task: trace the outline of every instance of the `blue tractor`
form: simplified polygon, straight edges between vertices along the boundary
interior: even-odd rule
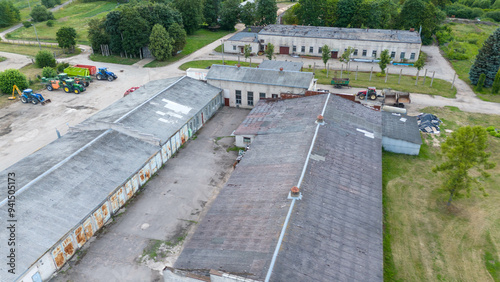
[[[40,103],[43,105],[47,104],[45,103],[49,103],[52,101],[49,99],[45,100],[43,96],[41,94],[33,93],[33,90],[31,89],[27,89],[23,90],[21,95],[20,96],[21,101],[24,103],[31,103],[36,105],[36,104]]]
[[[117,79],[117,77],[114,73],[107,70],[107,68],[99,68],[97,73],[96,76],[97,80],[105,80],[112,81],[115,79]]]

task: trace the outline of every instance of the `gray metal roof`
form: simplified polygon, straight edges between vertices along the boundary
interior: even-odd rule
[[[418,32],[413,32],[401,30],[366,29],[352,28],[325,27],[307,26],[281,25],[268,25],[259,32],[259,35],[267,35],[293,37],[320,38],[344,40],[371,41],[396,42],[403,43],[414,43],[419,44],[422,42]]]
[[[207,80],[214,80],[231,81],[247,83],[270,85],[308,89],[311,83],[314,78],[314,74],[309,72],[285,71],[263,69],[257,68],[241,67],[225,65],[212,65],[207,75]]]
[[[381,114],[339,97],[332,95],[326,108],[324,125],[319,127],[318,135],[301,188],[303,197],[295,206],[270,281],[383,281],[381,156]],[[287,198],[290,187],[297,185],[316,127],[315,118],[321,113],[327,94],[274,102],[260,101],[254,108],[245,122],[252,131],[258,133],[252,144],[192,237],[187,243],[174,266],[179,269],[200,270],[213,269],[259,280],[265,278],[290,202]]]
[[[388,137],[394,139],[401,140],[420,145],[422,144],[421,136],[416,117],[412,116],[408,116],[403,114],[398,114],[386,112],[382,112],[383,130],[383,136]]]
[[[264,60],[259,66],[259,68],[264,69],[269,69],[280,70],[280,68],[283,68],[283,70],[296,71],[301,71],[303,64],[302,62],[281,61],[273,60]]]
[[[112,123],[120,119],[119,124],[123,126],[140,132],[158,138],[162,144],[178,131],[180,127],[206,106],[215,97],[223,90],[201,81],[186,76],[169,79],[154,81],[147,84],[86,120],[83,124],[89,124],[97,122],[107,122]],[[151,99],[152,95],[152,90],[156,96]],[[129,111],[136,108],[133,112]]]
[[[102,203],[111,192],[121,185],[147,162],[150,157],[160,149],[158,142],[150,142],[149,136],[165,141],[222,90],[194,79],[184,77],[151,82],[84,121],[83,125],[75,127],[80,131],[71,131],[44,147],[1,172],[3,183],[7,183],[8,172],[16,173],[16,217],[19,226],[16,230],[16,267],[18,275],[27,269]],[[7,222],[6,204],[1,205],[0,221]],[[7,228],[0,228],[0,238],[8,238],[9,234]],[[7,198],[7,189],[0,189],[0,202]],[[166,115],[160,115],[169,122],[159,121],[158,111],[162,111]],[[7,273],[6,264],[0,264],[0,273]],[[0,256],[7,257],[6,248],[0,248]],[[109,129],[102,130],[102,124],[113,124]],[[0,274],[0,281],[11,281],[5,276]]]
[[[15,215],[17,220],[16,239],[16,250],[17,254],[16,267],[18,275],[26,270],[65,235],[97,207],[107,196],[130,176],[157,151],[158,147],[112,130],[106,131],[70,132],[3,171],[2,176],[3,183],[7,183],[7,172],[16,172],[16,210]],[[0,228],[0,238],[8,238],[10,232],[5,228]],[[50,168],[55,166],[61,158],[69,158],[50,172],[46,173]],[[94,143],[72,156],[70,156],[93,139]],[[7,264],[0,264],[0,273],[7,274]],[[0,217],[1,222],[7,222],[7,212],[1,212]],[[1,257],[6,257],[6,248],[0,248]],[[7,276],[2,274],[1,281],[12,281]],[[6,189],[2,189],[2,200],[4,199]],[[5,204],[1,209],[7,210]],[[29,187],[25,185],[33,181]],[[20,188],[26,189],[21,193]]]
[[[256,32],[239,32],[226,40],[228,41],[232,41],[251,42],[259,42],[258,37],[257,39],[258,33]]]

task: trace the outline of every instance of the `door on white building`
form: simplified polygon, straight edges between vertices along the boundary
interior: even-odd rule
[[[289,47],[285,46],[280,46],[280,54],[289,54]]]
[[[334,59],[338,58],[338,51],[331,51],[331,58],[335,58]]]

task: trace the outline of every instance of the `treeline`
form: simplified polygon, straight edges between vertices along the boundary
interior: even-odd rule
[[[299,0],[297,4],[287,11],[283,18],[284,24],[294,24],[320,26],[349,27],[356,28],[399,29],[415,28],[416,31],[422,28],[421,35],[423,44],[431,44],[432,36],[438,29],[443,20],[448,16],[471,19],[481,17],[491,18],[496,21],[500,21],[500,0],[380,0]]]
[[[0,27],[7,27],[16,23],[20,21],[20,14],[19,9],[16,8],[11,1],[4,0],[0,0]]]

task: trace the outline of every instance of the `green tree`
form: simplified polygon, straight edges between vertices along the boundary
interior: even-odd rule
[[[390,0],[380,0],[378,3],[380,11],[380,28],[386,29],[390,29],[394,27],[398,17],[398,6],[394,1]]]
[[[50,67],[44,67],[42,71],[42,76],[48,78],[55,77],[57,76],[57,72],[54,68]]]
[[[432,36],[445,17],[445,13],[440,10],[431,3],[423,0],[406,0],[401,9],[397,22],[396,27],[402,29],[408,29],[413,28],[418,29],[421,25],[422,27],[421,37],[424,44],[428,44],[432,43]]]
[[[325,68],[326,70],[326,65],[331,56],[331,50],[329,46],[325,44],[326,45],[322,46],[322,61],[324,62]]]
[[[297,9],[296,14],[298,18],[299,23],[303,25],[320,26],[324,26],[324,20],[321,14],[325,7],[325,0],[299,0],[299,4],[297,5]]]
[[[471,68],[469,72],[469,77],[473,85],[477,85],[480,74],[482,73],[486,74],[484,86],[489,88],[493,83],[495,76],[498,71],[500,67],[500,28],[499,28],[493,32],[483,44],[482,48],[479,51],[475,61]]]
[[[184,50],[182,49],[185,47],[187,35],[185,30],[177,23],[174,23],[169,27],[168,32],[170,36],[173,40],[172,49],[172,55],[176,55],[178,51]]]
[[[94,52],[100,52],[101,48],[101,45],[109,44],[110,38],[109,40],[109,35],[106,33],[105,24],[106,19],[104,18],[99,19],[95,18],[89,21],[88,26],[88,39]]]
[[[40,5],[36,5],[32,10],[30,14],[30,15],[33,19],[34,22],[40,22],[48,20],[55,19],[51,11],[50,11],[45,7]]]
[[[157,60],[162,61],[166,60],[171,57],[172,53],[173,46],[174,40],[170,38],[169,34],[164,27],[160,24],[156,24],[153,28],[150,37],[149,49],[153,55]]]
[[[299,24],[299,21],[297,15],[297,8],[301,5],[297,4],[286,10],[283,16],[282,17],[283,24],[290,25],[295,25]]]
[[[147,21],[141,17],[137,10],[130,8],[128,9],[123,9],[120,21],[119,26],[121,33],[123,50],[129,55],[135,55],[139,54],[140,49],[148,44],[150,32]]]
[[[350,27],[352,19],[356,14],[362,3],[362,1],[360,0],[339,0],[337,7],[337,20],[335,24],[335,25],[339,27]]]
[[[222,29],[227,30],[233,31],[235,26],[238,21],[240,13],[240,6],[239,8],[240,1],[238,0],[226,0],[221,3],[220,19],[220,24]]]
[[[58,63],[56,66],[57,71],[61,73],[64,72],[64,68],[65,70],[68,66],[69,68],[69,63],[65,62],[60,62],[62,63]]]
[[[341,54],[340,58],[339,56],[339,61],[344,63],[349,64],[350,60],[350,56],[354,53],[354,48],[350,46]]]
[[[445,159],[443,163],[433,168],[433,172],[444,172],[445,176],[442,186],[443,189],[450,193],[447,205],[449,206],[453,198],[461,196],[461,193],[464,189],[469,197],[472,186],[476,186],[486,195],[484,188],[479,183],[479,179],[489,177],[485,170],[493,168],[496,164],[488,161],[491,153],[484,152],[488,147],[487,132],[483,127],[479,126],[470,127],[470,126],[461,127],[452,133],[441,146],[441,152]],[[469,171],[474,168],[478,172],[479,176],[472,176]]]
[[[37,67],[40,68],[47,67],[47,66],[51,67],[55,67],[56,65],[56,61],[53,54],[49,51],[45,50],[40,50],[35,57],[35,62]]]
[[[196,0],[174,0],[174,4],[178,11],[182,14],[182,18],[185,30],[186,30],[187,34],[193,34],[197,30],[198,30],[203,21],[202,5],[202,1]]]
[[[381,54],[379,64],[380,69],[382,74],[385,74],[385,70],[388,64],[390,63],[391,59],[390,55],[389,54],[389,50],[386,49],[381,52]]]
[[[244,45],[244,51],[245,63],[246,61],[249,57],[250,57],[251,53],[250,45],[249,44],[245,44],[247,45]]]
[[[62,27],[57,31],[56,36],[56,40],[58,41],[59,47],[68,49],[69,50],[74,50],[74,48],[76,44],[76,38],[77,34],[75,29],[72,27]]]
[[[12,93],[14,84],[20,88],[20,89],[24,89],[28,88],[29,85],[26,76],[16,69],[8,69],[0,73],[0,89],[3,93],[8,94]]]
[[[217,20],[219,15],[220,5],[220,0],[205,0],[203,3],[203,15],[208,26],[216,26],[217,24]]]
[[[274,53],[274,45],[272,43],[268,43],[265,52],[264,52],[266,57],[270,60],[272,60]]]
[[[257,14],[259,18],[259,24],[262,25],[274,24],[276,23],[277,15],[277,9],[278,11],[276,0],[257,0],[256,3],[257,10]]]
[[[427,56],[424,52],[420,52],[418,60],[414,63],[414,67],[415,67],[420,71],[425,65],[426,60]]]
[[[483,90],[484,84],[486,77],[486,76],[483,72],[479,77],[477,84],[475,88],[476,91],[479,92]]]
[[[498,93],[500,89],[500,69],[498,70],[493,83],[492,88],[492,94],[498,94]]]
[[[250,2],[246,2],[246,4],[241,8],[240,17],[241,21],[248,27],[249,26],[255,25],[255,24],[257,20],[256,14],[257,15],[256,7],[255,3]]]
[[[321,13],[322,13],[321,17],[324,25],[326,26],[330,26],[330,27],[334,26],[336,21],[338,20],[337,13],[337,9],[338,1],[340,0],[326,0],[325,4],[322,8]]]
[[[140,16],[148,22],[149,27],[150,31],[155,24],[160,24],[168,30],[173,23],[177,23],[181,26],[183,25],[183,21],[181,13],[171,5],[169,5],[162,3],[154,3],[147,1],[140,1],[137,5],[132,6],[138,12]]]
[[[104,24],[106,33],[109,37],[109,47],[110,51],[116,54],[120,54],[123,50],[122,41],[122,34],[120,30],[120,25],[122,14],[122,12],[118,10],[119,11],[112,11],[106,15],[106,19]]]
[[[47,8],[52,8],[57,5],[61,4],[60,0],[42,0],[41,3],[41,4]]]
[[[2,0],[1,2],[0,0],[0,27],[6,27],[11,25],[21,20],[20,18],[20,14],[19,10],[15,7],[11,1],[6,0]]]

